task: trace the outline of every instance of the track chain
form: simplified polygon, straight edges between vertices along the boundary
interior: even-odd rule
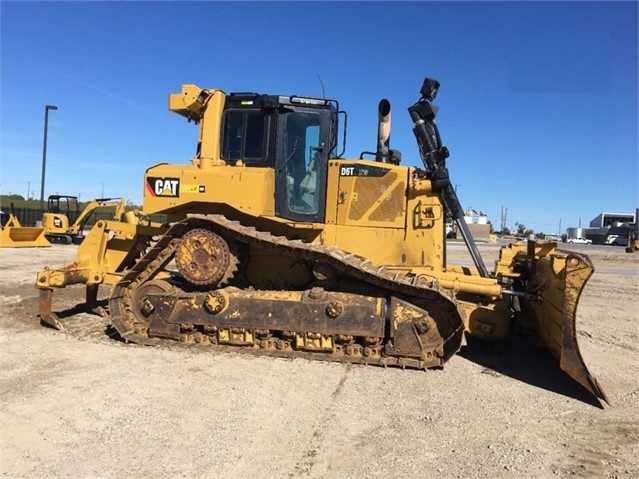
[[[239,243],[263,249],[277,250],[277,254],[324,263],[343,274],[357,279],[377,288],[381,295],[392,295],[407,298],[419,305],[421,299],[427,301],[430,306],[423,308],[432,313],[433,304],[450,321],[452,333],[444,341],[452,340],[464,330],[460,311],[452,294],[440,289],[436,283],[423,276],[389,271],[386,267],[373,265],[365,258],[342,250],[334,246],[325,246],[318,243],[309,243],[263,232],[220,215],[190,215],[186,219],[172,225],[169,229],[125,275],[114,287],[109,304],[112,323],[124,340],[145,345],[156,345],[164,342],[175,343],[175,341],[148,337],[144,328],[137,326],[133,312],[132,299],[137,288],[155,276],[172,258],[182,235],[195,226],[199,227],[203,225]],[[426,368],[425,363],[416,359],[390,356],[374,357],[357,356],[353,357],[339,354],[294,351],[260,350],[259,346],[243,347],[216,345],[219,349],[282,357],[303,357],[328,361],[348,362],[416,368]]]

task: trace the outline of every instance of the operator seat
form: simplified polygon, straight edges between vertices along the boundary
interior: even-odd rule
[[[317,205],[318,201],[316,196],[317,184],[318,179],[316,170],[317,166],[317,160],[314,156],[309,163],[308,169],[304,177],[300,183],[300,188],[301,198],[305,205],[307,205],[314,213],[317,209]]]

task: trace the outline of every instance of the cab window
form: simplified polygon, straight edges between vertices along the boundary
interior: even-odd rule
[[[268,117],[259,111],[233,110],[225,111],[223,126],[222,159],[231,162],[241,160],[247,163],[258,163],[265,162],[267,154],[267,137]]]

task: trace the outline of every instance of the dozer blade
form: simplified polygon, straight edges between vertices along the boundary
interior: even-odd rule
[[[529,299],[520,302],[524,320],[532,321],[537,338],[560,362],[560,368],[598,398],[608,403],[608,400],[601,386],[588,370],[579,350],[576,333],[576,315],[578,303],[582,292],[587,282],[594,272],[594,267],[587,256],[577,253],[552,249],[551,253],[536,258],[531,268],[531,276],[527,293]]]

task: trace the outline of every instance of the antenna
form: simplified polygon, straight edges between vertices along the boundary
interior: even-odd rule
[[[321,78],[319,74],[317,75],[321,85],[323,98],[326,98],[324,86]]]

